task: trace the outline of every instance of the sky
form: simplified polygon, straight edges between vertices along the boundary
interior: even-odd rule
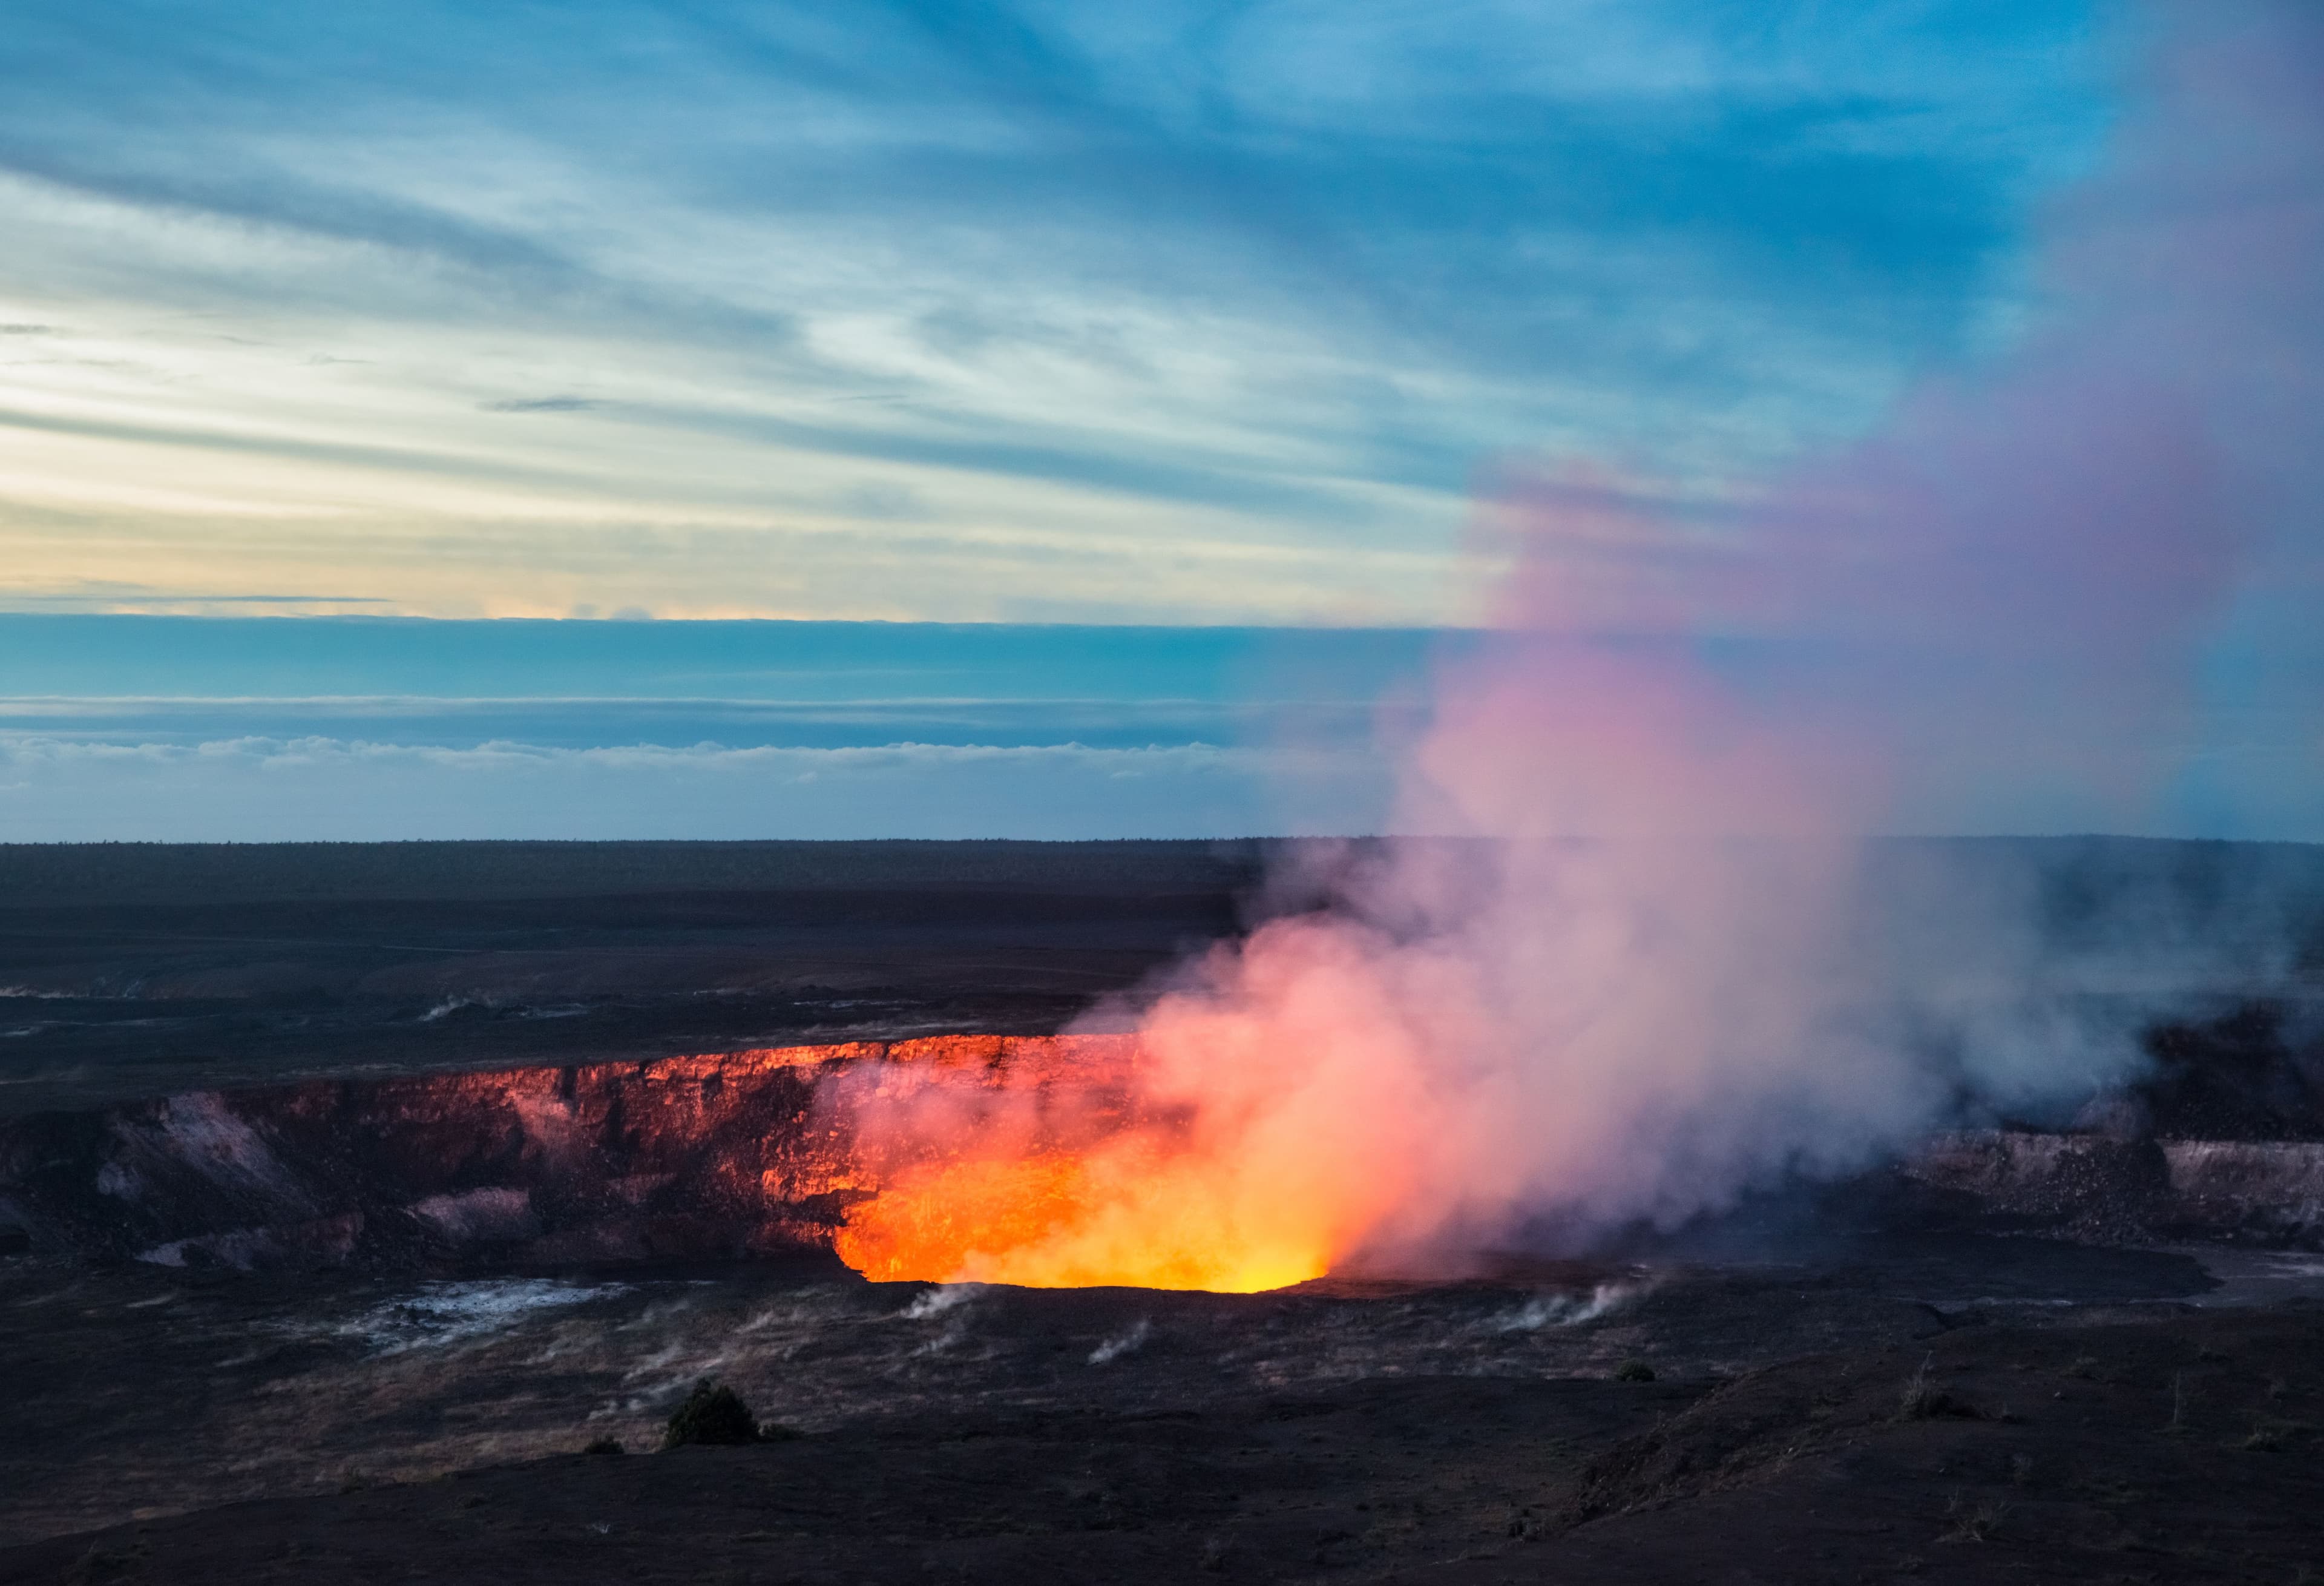
[[[408,614],[1429,625],[1475,614],[1459,550],[1477,483],[1503,456],[1644,455],[1686,493],[1715,499],[1737,472],[1867,423],[1916,371],[1977,355],[2022,313],[2024,233],[2040,196],[2096,159],[2112,108],[2111,39],[2080,3],[1730,4],[1723,0],[789,5],[698,0],[320,7],[281,0],[17,0],[0,60],[0,604],[14,610],[317,611]]]
[[[439,838],[1194,837],[1379,830],[1391,793],[1381,736],[1397,730],[1390,697],[1445,641],[1430,630],[981,624],[140,616],[41,613],[0,616],[0,841],[264,841]]]
[[[1688,537],[1770,542],[1770,506],[1877,496],[1913,467],[1984,469],[1987,441],[1929,438],[1932,393],[2010,392],[2043,446],[2140,448],[2132,430],[2051,433],[2024,366],[2102,300],[2084,343],[2153,346],[2226,440],[2227,475],[2282,484],[2273,460],[2324,436],[2258,410],[2299,410],[2305,387],[2244,381],[2252,359],[2322,352],[2312,291],[2267,296],[2172,205],[2271,180],[2310,199],[2296,115],[2159,161],[2153,128],[2197,124],[2236,92],[2174,88],[2172,11],[2081,0],[1510,0],[792,5],[693,0],[319,7],[275,0],[15,0],[0,56],[0,840],[466,836],[1192,835],[1377,829],[1426,681],[1541,561],[1543,537],[1508,529],[1551,494],[1618,501],[1613,540],[1562,526],[1554,556],[1584,584],[1610,556],[1634,578]],[[1914,715],[1898,827],[2324,837],[2313,480],[2236,511],[2255,536],[2236,567],[2185,581],[2209,604],[2167,632],[2130,594],[2079,626],[1963,593],[1947,636],[2031,627],[2072,639],[2016,658],[2066,678],[2046,715]],[[1784,667],[1921,687],[1840,623],[1793,623]],[[1982,540],[1911,504],[1895,517],[1996,566],[2049,520],[2013,506]],[[1682,624],[1726,667],[1768,636],[1725,608]],[[2215,300],[2259,305],[2231,326],[2120,265],[2153,257]],[[1824,604],[1914,632],[1928,614],[1831,577]],[[2105,742],[2034,779],[2019,750],[2065,722]],[[2139,649],[2187,675],[2124,705]],[[2110,372],[2046,388],[2096,411]]]

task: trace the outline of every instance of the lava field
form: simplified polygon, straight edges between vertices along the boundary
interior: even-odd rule
[[[864,1242],[904,1181],[850,1110],[885,1087],[1071,1094],[1082,1130],[1120,1125],[1134,1037],[1056,1033],[1100,989],[1119,991],[1284,901],[1254,899],[1252,854],[1164,844],[1049,855],[1047,879],[980,844],[914,859],[787,852],[690,854],[699,890],[623,891],[650,853],[565,852],[349,853],[338,890],[289,899],[265,856],[97,855],[115,871],[7,894],[0,1099],[0,1581],[1235,1579],[2297,1581],[2324,1563],[2324,1118],[2319,986],[2213,990],[2148,1032],[2145,1077],[2065,1123],[1990,1115],[1842,1181],[1773,1184],[1720,1213],[1565,1249],[1488,1248],[1429,1270],[1340,1270],[1267,1293],[887,1280]],[[659,1448],[670,1411],[706,1379],[732,1387],[775,1434],[751,1446]],[[1010,1030],[931,1027],[975,1000]],[[853,865],[881,885],[850,891],[816,867]],[[561,1025],[576,1037],[559,1061],[535,1047]],[[0,856],[18,881],[56,855]],[[719,1008],[657,1024],[655,1008]]]

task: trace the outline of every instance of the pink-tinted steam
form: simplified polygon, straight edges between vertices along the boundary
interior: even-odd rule
[[[1946,1087],[1849,1010],[1861,995],[1845,933],[1859,838],[1932,807],[1975,808],[1978,788],[2008,778],[2092,824],[2144,820],[2192,722],[2195,651],[2252,567],[2301,550],[2271,517],[2310,475],[2314,410],[2285,415],[2262,398],[2314,392],[2324,129],[2317,13],[2271,5],[2205,24],[2161,12],[2154,98],[2123,131],[2116,162],[2052,216],[2041,281],[2052,318],[2000,365],[1910,392],[1877,435],[1788,468],[1724,514],[1661,514],[1611,471],[1565,468],[1515,488],[1491,510],[1513,552],[1490,641],[1443,662],[1429,727],[1405,761],[1402,827],[1482,840],[1470,848],[1415,840],[1351,872],[1336,910],[1268,925],[1238,950],[1213,954],[1145,1019],[1157,1093],[1222,1120],[1255,1171],[1289,1165],[1270,1192],[1337,1200],[1342,1260],[1397,1259],[1492,1239],[1544,1213],[1582,1228],[1685,1218],[1781,1171],[1847,1167],[1939,1120]]]
[[[2321,17],[2305,6],[2157,7],[2153,91],[2107,171],[2054,208],[2038,279],[2046,317],[2010,358],[1909,392],[1874,436],[1799,462],[1711,512],[1607,468],[1559,465],[1513,486],[1486,510],[1504,555],[1490,635],[1446,653],[1432,679],[1428,725],[1402,758],[1397,828],[1451,840],[1403,839],[1345,869],[1331,908],[1274,922],[1193,965],[1143,1016],[1136,1111],[1167,1121],[1171,1171],[1110,1176],[1027,1262],[996,1256],[993,1271],[1082,1271],[1092,1243],[1183,1268],[1185,1240],[1224,1248],[1220,1273],[1446,1264],[1492,1242],[1683,1221],[1786,1172],[1846,1170],[1941,1121],[1963,1073],[2023,1101],[2061,1074],[2085,1087],[2135,1054],[2094,1045],[2070,1017],[2019,1018],[2012,988],[1978,987],[1950,1077],[1902,1037],[1882,999],[1916,997],[1856,935],[1862,839],[1936,812],[2036,810],[2094,826],[2147,819],[2197,710],[2190,660],[2221,611],[2312,550],[2318,472],[2316,373],[2323,349]],[[1912,932],[1907,973],[1942,982],[1950,958],[2024,939],[1981,898]],[[1040,1099],[1002,1089],[964,1115],[898,1102],[899,1150],[940,1148],[992,1119],[1033,1141]],[[2038,965],[1987,952],[1978,971],[2029,978]]]

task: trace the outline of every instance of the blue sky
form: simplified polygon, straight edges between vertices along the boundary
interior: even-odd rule
[[[1056,621],[1433,624],[1472,614],[1476,582],[1458,553],[1474,492],[1508,457],[1646,456],[1675,490],[1715,504],[1742,475],[1813,440],[1866,429],[1907,379],[2006,340],[2024,308],[2024,232],[2043,193],[2089,165],[2109,117],[2113,38],[2073,3],[1755,5],[1654,0],[1447,0],[1447,4],[397,5],[19,0],[0,59],[0,606],[57,609]]]

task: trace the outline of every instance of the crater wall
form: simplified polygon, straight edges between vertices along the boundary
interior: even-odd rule
[[[199,1092],[97,1110],[0,1120],[0,1240],[47,1253],[243,1267],[299,1261],[484,1259],[517,1266],[679,1259],[827,1248],[847,1204],[877,1190],[865,1177],[844,1111],[817,1105],[826,1082],[852,1068],[882,1064],[908,1075],[940,1070],[970,1085],[1028,1079],[1100,1085],[1128,1060],[1130,1037],[958,1036],[755,1050],[631,1063],[322,1082],[232,1092]]]
[[[646,1061],[305,1083],[0,1119],[0,1252],[244,1268],[312,1263],[540,1268],[705,1259],[829,1249],[849,1206],[879,1192],[873,1153],[858,1142],[843,1076],[889,1085],[1028,1086],[1118,1097],[1136,1051],[1131,1036],[959,1036],[760,1049]],[[2324,1249],[2324,1141],[2167,1139],[1994,1130],[1939,1137],[1897,1167],[1916,1217],[2114,1240],[2221,1239]]]

